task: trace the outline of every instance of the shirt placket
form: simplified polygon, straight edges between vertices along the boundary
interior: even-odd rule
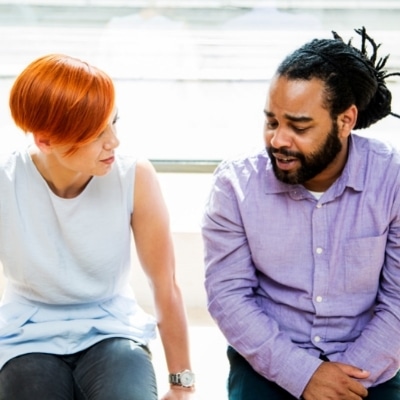
[[[327,219],[327,210],[328,204],[318,201],[316,204],[312,213],[312,251],[314,264],[313,275],[312,301],[315,311],[315,313],[311,329],[311,335],[310,340],[315,346],[323,351],[325,346],[327,324],[326,317],[326,310],[329,306],[328,286],[329,282],[329,235]]]

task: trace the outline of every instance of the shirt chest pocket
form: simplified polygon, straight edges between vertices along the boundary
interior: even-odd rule
[[[348,240],[344,247],[345,279],[345,288],[347,293],[366,293],[377,292],[379,283],[380,275],[385,259],[386,235],[381,236],[352,239]]]

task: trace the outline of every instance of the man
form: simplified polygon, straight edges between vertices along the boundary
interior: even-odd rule
[[[213,186],[203,219],[203,235],[205,244],[206,284],[209,311],[228,340],[228,355],[230,366],[228,389],[230,400],[282,400],[300,398],[307,400],[332,400],[347,399],[400,400],[400,377],[398,373],[400,356],[400,156],[381,142],[352,134],[353,130],[364,128],[391,114],[391,94],[384,81],[389,75],[382,70],[387,58],[375,62],[378,47],[363,29],[356,30],[363,40],[360,51],[334,33],[334,39],[316,39],[302,46],[282,62],[271,82],[265,109],[265,151],[222,163],[216,171]],[[374,49],[370,59],[365,48],[369,42]]]

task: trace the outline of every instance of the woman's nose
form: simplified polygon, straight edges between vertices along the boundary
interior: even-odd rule
[[[118,138],[114,129],[109,129],[105,136],[104,148],[107,150],[111,150],[119,146],[120,142]]]

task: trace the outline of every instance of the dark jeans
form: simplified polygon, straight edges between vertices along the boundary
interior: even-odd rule
[[[14,358],[7,363],[0,372],[0,400],[7,400],[157,400],[157,391],[155,374],[151,360],[151,355],[147,349],[130,340],[117,338],[104,340],[84,351],[72,355],[62,356],[40,353],[31,353]]]
[[[296,398],[276,384],[267,380],[257,373],[253,369],[248,362],[231,347],[229,347],[227,352],[230,365],[230,371],[228,381],[228,386],[229,400],[295,400]],[[371,400],[400,400],[400,372],[395,377],[388,381],[375,387],[368,389],[369,394],[366,399]]]

